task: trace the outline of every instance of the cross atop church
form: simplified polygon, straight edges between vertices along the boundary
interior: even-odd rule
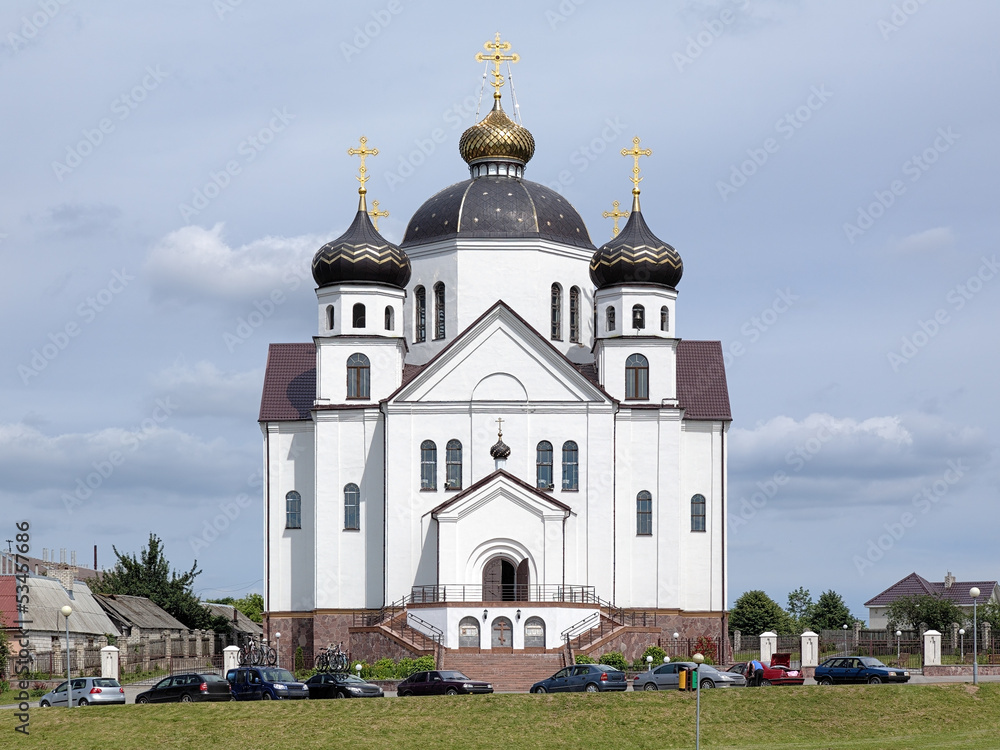
[[[492,54],[477,53],[476,58],[477,62],[492,61],[494,66],[493,76],[494,80],[491,84],[494,88],[494,99],[501,98],[500,89],[504,84],[504,78],[500,71],[501,62],[506,61],[517,63],[520,58],[516,52],[505,56],[502,51],[510,50],[512,45],[508,42],[500,40],[501,34],[497,31],[493,42],[487,41],[483,47]]]
[[[651,156],[652,152],[651,149],[639,149],[640,138],[637,136],[633,138],[633,149],[622,149],[621,154],[626,157],[631,156],[634,158],[633,176],[631,179],[634,186],[633,191],[633,195],[639,195],[639,183],[642,178],[638,176],[640,172],[639,163],[639,156]]]
[[[379,201],[375,201],[373,201],[373,209],[367,213],[373,220],[374,229],[378,232],[378,219],[381,217],[387,217],[391,214],[387,211],[378,211]]]
[[[502,437],[502,423],[505,421],[501,418],[497,418],[498,428],[498,437]]]
[[[614,222],[613,227],[613,237],[616,236],[619,232],[618,222],[620,218],[626,218],[630,215],[630,211],[619,211],[619,201],[615,200],[613,203],[613,212],[604,211],[602,215],[605,218],[613,218]]]
[[[348,149],[348,154],[352,156],[356,155],[360,156],[361,162],[359,173],[357,178],[361,184],[358,192],[363,195],[366,193],[365,183],[369,178],[366,173],[367,173],[365,162],[366,156],[377,156],[379,152],[377,148],[368,149],[366,146],[367,140],[366,136],[361,136],[360,141],[360,148],[357,149],[353,148]]]

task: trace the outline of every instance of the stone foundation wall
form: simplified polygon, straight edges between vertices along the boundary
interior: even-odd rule
[[[923,666],[923,672],[924,676],[963,676],[971,679],[973,673],[971,664],[966,665],[957,665]],[[1000,675],[1000,665],[987,665],[979,664],[977,673],[981,676],[988,676]]]
[[[390,658],[396,661],[406,658],[414,659],[425,654],[407,648],[377,628],[353,628],[350,637],[350,652],[352,661],[356,662],[361,661],[371,664],[382,658]]]
[[[653,645],[658,646],[670,654],[674,654],[674,642],[673,633],[677,631],[680,650],[687,652],[687,644],[703,636],[715,640],[723,638],[719,655],[718,663],[728,663],[732,653],[728,635],[723,627],[723,619],[721,614],[713,614],[700,617],[668,612],[664,613],[656,612],[656,625],[626,632],[594,648],[575,649],[575,653],[584,653],[593,657],[611,651],[620,651],[630,663],[640,656],[647,647]]]
[[[303,648],[303,655],[304,665],[307,669],[312,667],[314,656],[314,625],[312,617],[296,617],[266,616],[264,623],[264,637],[279,648],[278,663],[284,667],[294,671],[295,667],[295,653],[298,647]],[[281,632],[280,643],[275,644],[273,634]]]

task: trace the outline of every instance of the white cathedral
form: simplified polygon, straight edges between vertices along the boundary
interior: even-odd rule
[[[311,652],[336,641],[377,658],[377,629],[393,617],[450,650],[553,650],[614,611],[656,613],[657,631],[725,639],[727,590],[727,436],[731,416],[720,342],[682,340],[677,298],[683,268],[679,253],[649,230],[639,203],[639,139],[621,153],[634,157],[632,206],[620,234],[596,248],[579,213],[557,192],[523,177],[535,149],[532,133],[510,119],[501,106],[499,61],[508,59],[498,37],[478,59],[496,60],[493,110],[463,133],[458,147],[471,175],[430,197],[411,217],[399,247],[380,236],[367,208],[365,157],[378,153],[361,140],[360,206],[347,232],[319,249],[313,260],[318,322],[311,342],[270,345],[259,420],[265,441],[265,601],[268,633],[282,632],[281,643]]]

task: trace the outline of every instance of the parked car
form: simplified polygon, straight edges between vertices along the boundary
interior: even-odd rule
[[[235,700],[270,700],[305,699],[309,697],[309,691],[305,684],[296,680],[286,668],[259,666],[255,667],[242,667],[231,669],[225,674]]]
[[[795,669],[790,666],[790,660],[791,654],[786,652],[780,652],[772,655],[771,664],[764,664],[762,680],[762,686],[781,685],[803,685],[805,677],[801,669]],[[730,667],[727,671],[742,675],[745,679],[747,685],[751,685],[754,676],[749,666],[749,662],[739,662]]]
[[[354,675],[346,673],[318,673],[309,678],[305,683],[309,692],[310,699],[372,698],[384,696],[382,688],[376,685],[369,683]]]
[[[682,669],[692,671],[697,665],[693,662],[670,662],[657,667],[649,671],[641,672],[634,678],[633,691],[677,690],[679,685],[679,674]],[[742,687],[746,685],[746,680],[742,675],[730,672],[721,672],[711,665],[703,664],[698,668],[699,684],[700,689],[708,689],[718,687]]]
[[[397,695],[401,697],[425,695],[448,695],[493,693],[493,684],[483,681],[472,680],[459,671],[440,670],[416,672],[400,682],[397,688]]]
[[[836,683],[860,683],[879,684],[885,682],[893,682],[904,683],[909,681],[910,676],[907,670],[888,667],[878,659],[873,657],[833,657],[826,660],[815,669],[815,680],[822,685],[830,685]]]
[[[228,681],[220,675],[212,673],[186,673],[173,675],[162,680],[149,690],[137,695],[134,701],[138,704],[174,702],[228,701],[234,699]]]
[[[72,703],[79,706],[117,704],[124,705],[126,701],[124,689],[117,680],[112,678],[88,677],[84,678],[72,678]],[[67,681],[57,687],[40,698],[40,707],[67,706]]]
[[[530,693],[563,692],[589,692],[622,691],[627,690],[628,684],[624,673],[615,667],[603,664],[578,664],[561,669],[550,677],[533,684],[530,689]]]

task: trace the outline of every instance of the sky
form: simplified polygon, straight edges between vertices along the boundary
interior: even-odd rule
[[[1000,579],[995,540],[1000,514],[998,366],[1000,105],[997,94],[999,5],[982,0],[847,0],[831,3],[774,0],[608,3],[580,0],[480,4],[397,0],[346,3],[185,0],[159,4],[10,0],[0,10],[0,89],[4,104],[0,158],[0,312],[0,540],[15,537],[15,520],[29,520],[32,554],[63,547],[104,568],[120,552],[138,552],[154,531],[178,570],[198,561],[197,593],[207,598],[262,591],[261,435],[256,422],[268,343],[309,341],[316,326],[310,259],[318,247],[346,230],[357,209],[357,160],[346,153],[364,134],[380,154],[369,159],[369,198],[391,213],[378,224],[385,237],[399,243],[411,214],[433,193],[468,176],[456,143],[475,118],[485,68],[473,58],[498,30],[520,56],[512,75],[520,116],[537,141],[525,178],[556,188],[580,211],[596,244],[609,239],[612,200],[628,205],[631,163],[618,154],[637,134],[654,155],[643,160],[642,211],[651,228],[684,257],[676,323],[682,338],[722,340],[734,419],[730,433],[729,603],[748,589],[762,589],[782,605],[793,588],[839,592],[856,616],[867,617],[862,603],[912,571],[939,582],[949,570],[961,581]]]

